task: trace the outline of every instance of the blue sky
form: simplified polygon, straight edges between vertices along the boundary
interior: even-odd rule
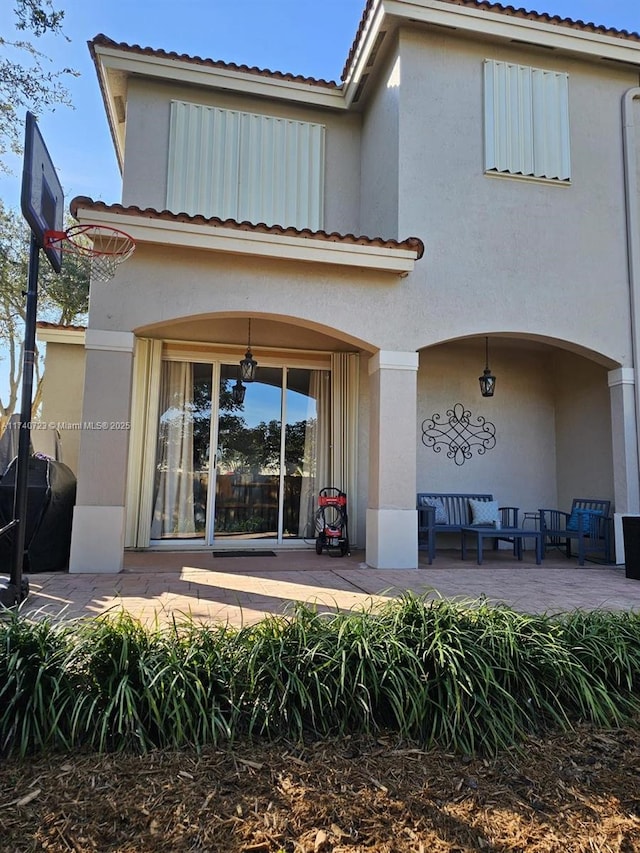
[[[76,195],[85,195],[111,203],[120,200],[119,172],[95,74],[86,42],[100,32],[118,41],[327,79],[339,79],[366,0],[54,0],[54,6],[65,10],[64,29],[71,42],[56,38],[39,39],[41,50],[54,60],[54,67],[67,64],[80,72],[80,78],[68,80],[74,109],[61,107],[40,117],[39,126],[60,176],[67,202]],[[640,0],[519,0],[514,5],[640,32]],[[13,176],[0,176],[0,197],[7,206],[19,209],[21,159],[12,159]],[[4,0],[5,8],[12,0]]]

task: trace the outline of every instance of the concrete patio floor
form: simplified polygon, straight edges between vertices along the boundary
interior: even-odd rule
[[[124,572],[114,575],[97,574],[35,573],[28,575],[31,593],[23,605],[24,613],[66,619],[95,616],[124,609],[143,622],[161,624],[190,617],[199,622],[222,622],[237,626],[254,623],[268,613],[283,613],[297,601],[311,603],[323,610],[361,608],[411,590],[419,594],[469,600],[484,596],[491,602],[501,602],[523,612],[557,612],[577,609],[640,610],[640,581],[625,577],[625,567],[588,563],[583,567],[552,550],[539,567],[529,551],[519,563],[508,550],[488,551],[482,566],[476,565],[475,554],[463,562],[458,551],[440,551],[432,566],[422,562],[418,570],[375,570],[363,563],[364,553],[356,551],[341,559],[324,553],[318,557],[314,550],[283,550],[272,556],[215,556],[209,551],[166,551],[126,552]]]

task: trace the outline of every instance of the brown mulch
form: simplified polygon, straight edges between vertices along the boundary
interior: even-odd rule
[[[238,746],[231,750],[207,749],[202,754],[158,752],[146,755],[62,756],[27,761],[7,760],[0,768],[0,851],[159,853],[169,851],[207,851],[214,853],[429,853],[475,851],[630,853],[640,850],[640,731],[634,727],[605,731],[584,727],[571,733],[528,742],[521,753],[504,753],[493,759],[453,755],[437,750],[425,751],[387,736],[376,739],[351,738],[296,746],[284,743]]]

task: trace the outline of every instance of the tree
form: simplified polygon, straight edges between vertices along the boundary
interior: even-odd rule
[[[79,75],[75,70],[66,67],[55,71],[45,66],[52,61],[36,48],[31,41],[18,38],[12,40],[0,34],[0,168],[3,172],[8,170],[3,158],[9,150],[21,154],[24,111],[28,109],[37,114],[58,104],[70,105],[69,94],[63,82],[64,77]],[[62,30],[64,12],[53,9],[51,0],[14,0],[14,28],[19,32],[30,31],[37,39],[49,33],[67,39]],[[4,20],[6,27],[9,21],[7,15]]]
[[[223,465],[230,469],[244,469],[266,474],[278,474],[280,469],[281,422],[275,419],[268,422],[263,421],[253,427],[248,427],[244,418],[238,415],[225,413],[222,406],[219,421],[219,457]],[[315,430],[315,419],[304,420],[285,425],[285,467],[288,474],[301,475],[303,471],[308,471],[312,461],[305,456],[307,437],[309,430]]]
[[[0,435],[4,430],[4,426],[16,409],[23,368],[24,326],[26,307],[24,292],[27,286],[29,259],[30,230],[19,213],[6,210],[0,200],[0,345],[2,368],[7,375],[5,397],[0,396]],[[40,265],[38,287],[38,315],[40,319],[68,325],[82,318],[88,310],[89,270],[79,257],[64,253],[61,274],[56,274],[45,259]],[[42,371],[40,361],[37,357],[34,366],[34,393],[33,410],[37,409],[42,393]]]

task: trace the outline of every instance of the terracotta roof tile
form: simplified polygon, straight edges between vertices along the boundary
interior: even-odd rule
[[[613,37],[624,38],[640,41],[640,36],[637,32],[618,29],[576,19],[555,15],[545,12],[540,12],[510,5],[505,5],[487,0],[443,0],[454,5],[473,7],[490,12],[494,12],[529,20],[537,20],[544,23],[580,30],[584,30]],[[551,4],[553,0],[546,0]]]
[[[242,221],[182,213],[174,213],[167,210],[159,211],[153,208],[142,209],[136,205],[126,206],[117,203],[111,205],[82,196],[77,196],[70,202],[70,212],[75,217],[79,208],[85,210],[102,211],[144,218],[161,219],[174,222],[189,222],[216,228],[220,227],[256,233],[264,233],[301,238],[393,249],[416,251],[418,260],[424,255],[424,244],[420,238],[410,237],[404,240],[387,239],[380,237],[357,236],[351,233],[345,234],[320,230],[302,229]]]
[[[86,331],[86,326],[74,325],[57,323],[46,321],[37,321],[36,327],[42,329],[52,329],[76,331]]]
[[[343,81],[347,78],[351,65],[354,60],[357,48],[365,28],[369,14],[374,4],[375,0],[367,0],[366,4],[361,17],[360,22],[341,75],[341,80]]]
[[[621,30],[603,25],[573,19],[513,6],[494,2],[490,0],[442,0],[453,5],[463,6],[489,12],[502,14],[523,19],[537,21],[547,24],[595,33],[608,36],[635,41],[640,41],[640,34],[634,31]],[[354,58],[370,12],[376,0],[367,0],[357,32],[351,47],[340,79],[345,81]],[[554,0],[547,0],[550,4]]]
[[[141,46],[136,44],[132,45],[122,42],[118,43],[103,34],[98,34],[88,43],[92,56],[95,62],[95,46],[110,47],[126,52],[151,56],[204,66],[223,69],[294,82],[336,89],[340,86],[334,81],[328,81],[291,73],[259,68],[255,66],[239,65],[235,63],[184,54]]]

